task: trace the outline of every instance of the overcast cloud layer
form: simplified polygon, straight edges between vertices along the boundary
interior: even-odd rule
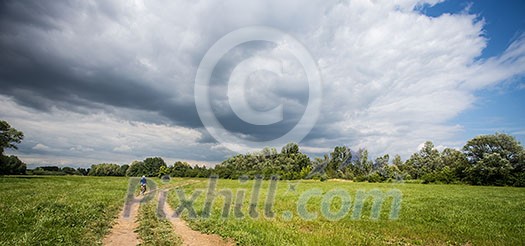
[[[197,163],[216,163],[233,154],[209,135],[197,114],[194,97],[194,84],[197,68],[207,50],[221,37],[239,28],[256,25],[277,28],[293,36],[307,48],[317,63],[323,79],[323,97],[321,114],[315,127],[301,143],[302,149],[314,155],[327,152],[336,145],[347,145],[353,148],[367,147],[373,155],[388,153],[408,157],[423,141],[432,140],[438,145],[460,147],[466,140],[456,138],[463,129],[461,125],[450,125],[450,120],[474,104],[474,92],[525,74],[525,37],[520,35],[500,56],[481,59],[480,55],[488,42],[483,35],[484,20],[466,9],[463,13],[430,18],[419,11],[425,3],[432,5],[437,1],[324,1],[264,1],[121,1],[1,1],[0,6],[0,104],[0,119],[6,120],[27,135],[17,154],[28,164],[88,165],[100,162],[127,163],[150,156],[162,156],[171,163],[175,160],[187,160]],[[233,49],[222,59],[213,72],[210,99],[219,120],[233,134],[250,140],[263,140],[279,136],[291,129],[302,116],[308,101],[308,86],[304,72],[287,50],[286,45],[259,41],[247,43]],[[227,96],[227,79],[239,63],[251,57],[271,57],[282,60],[283,76],[261,72],[254,74],[247,83],[246,96],[254,109],[267,110],[282,104],[284,108],[284,121],[260,128],[241,121],[232,111]]]

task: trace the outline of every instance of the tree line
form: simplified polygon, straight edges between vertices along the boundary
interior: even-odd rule
[[[461,150],[446,148],[442,151],[437,150],[431,141],[427,141],[419,151],[411,155],[409,159],[403,162],[399,155],[395,155],[391,163],[389,154],[378,157],[374,160],[368,159],[367,149],[361,149],[355,152],[344,146],[335,147],[331,153],[323,158],[316,158],[313,162],[313,167],[322,170],[316,174],[324,178],[339,178],[360,181],[379,182],[409,180],[420,180],[424,183],[464,183],[476,185],[494,185],[525,186],[525,152],[523,146],[512,136],[500,133],[478,136],[468,141]]]
[[[26,165],[15,156],[4,156],[4,148],[14,148],[23,138],[23,133],[13,128],[5,121],[0,121],[0,174],[69,175],[112,176],[158,176],[169,175],[173,177],[207,177],[217,175],[222,178],[236,179],[242,176],[269,178],[274,175],[282,179],[344,179],[356,181],[381,182],[397,182],[409,180],[416,180],[426,183],[464,183],[476,185],[525,186],[525,150],[515,137],[502,133],[478,136],[468,141],[460,150],[449,148],[439,151],[431,141],[427,141],[421,149],[403,162],[398,154],[392,158],[387,154],[371,159],[366,148],[353,150],[346,146],[336,146],[331,152],[312,160],[305,154],[301,152],[298,143],[288,143],[278,151],[274,148],[266,147],[260,151],[232,156],[213,168],[198,165],[192,166],[186,162],[178,161],[169,167],[161,157],[153,157],[123,165],[108,163],[95,164],[86,169],[78,168],[50,166],[27,170]]]

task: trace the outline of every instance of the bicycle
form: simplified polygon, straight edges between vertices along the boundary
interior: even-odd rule
[[[140,193],[142,195],[144,195],[146,191],[146,184],[141,184]]]

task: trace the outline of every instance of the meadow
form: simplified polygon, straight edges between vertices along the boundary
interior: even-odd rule
[[[232,238],[241,245],[327,245],[382,245],[386,244],[403,245],[525,245],[525,192],[524,188],[471,186],[463,185],[430,185],[397,183],[393,184],[379,183],[357,183],[335,180],[325,182],[315,181],[278,181],[272,210],[274,214],[273,218],[265,216],[264,205],[269,191],[270,181],[262,181],[257,207],[258,217],[253,219],[249,210],[254,181],[240,182],[236,180],[218,180],[216,193],[228,194],[229,189],[234,196],[230,210],[235,210],[236,194],[244,193],[241,210],[245,216],[241,218],[231,211],[225,219],[223,211],[225,196],[216,195],[210,215],[206,220],[202,218],[206,200],[207,180],[183,188],[186,200],[190,200],[191,194],[196,190],[202,189],[202,193],[192,202],[198,218],[190,220],[191,228]],[[329,213],[340,211],[344,202],[351,207],[358,202],[359,192],[377,190],[386,195],[389,191],[396,190],[402,193],[401,205],[397,219],[390,219],[391,207],[394,198],[385,198],[379,218],[370,217],[373,200],[371,196],[365,200],[361,216],[355,219],[351,208],[346,215],[335,221],[323,215],[322,203],[326,194],[334,190],[346,190],[351,200],[344,201],[339,197],[333,195],[329,201]],[[300,216],[297,204],[303,193],[321,188],[322,192],[308,200],[307,209],[308,213],[316,213],[317,218],[308,220]],[[175,191],[171,191],[168,200],[173,207],[180,205],[180,200]],[[189,214],[186,208],[182,214],[189,220]]]
[[[43,176],[9,176],[0,178],[0,220],[0,245],[86,245],[101,244],[103,238],[109,231],[112,221],[118,214],[122,207],[127,189],[128,179],[115,177],[90,177],[68,176],[55,177]]]
[[[195,182],[178,189],[170,188],[182,183],[188,183],[189,179],[175,178],[167,183],[154,179],[160,189],[168,189],[168,203],[175,209],[184,203],[182,215],[194,229],[227,237],[242,245],[458,245],[525,245],[525,188],[395,183],[359,183],[337,180],[323,182],[311,180],[281,181],[273,183],[276,188],[272,194],[271,181],[261,181],[259,190],[255,181],[217,180],[209,216],[205,219],[209,179],[191,179]],[[60,177],[10,176],[0,178],[0,245],[87,245],[100,244],[123,206],[129,179],[120,177],[89,177],[67,176]],[[156,200],[141,204],[137,231],[144,245],[177,245],[182,243],[165,220],[156,216]],[[364,198],[361,216],[354,217],[355,205],[360,203],[360,194],[371,194],[373,190],[386,196],[376,219],[371,212],[375,202],[372,195]],[[392,217],[394,198],[388,196],[392,190],[401,193],[398,215]],[[250,207],[253,194],[258,192],[257,206]],[[197,217],[191,220],[188,207],[195,210]],[[265,204],[271,204],[270,210],[273,214],[265,212]],[[227,210],[223,212],[225,200],[229,200]],[[335,218],[327,216],[345,210]]]

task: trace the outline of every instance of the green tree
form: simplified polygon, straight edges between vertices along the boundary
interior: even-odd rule
[[[410,176],[415,179],[419,179],[426,175],[427,179],[429,176],[425,174],[431,174],[435,172],[439,172],[443,167],[443,162],[440,155],[439,151],[435,148],[433,143],[431,141],[427,141],[424,145],[419,152],[415,153],[409,158],[405,164],[405,169]]]
[[[84,176],[88,175],[88,174],[90,170],[90,168],[84,169],[86,168],[77,168],[77,172],[81,175]]]
[[[93,176],[124,176],[121,172],[121,168],[118,164],[102,163],[103,164],[98,164],[92,165],[92,166],[88,174],[88,175]]]
[[[395,171],[398,170],[397,167],[393,168],[394,167],[389,166],[389,161],[390,157],[387,153],[386,155],[378,157],[376,159],[373,164],[372,168],[373,170],[372,174],[374,174],[374,178],[373,182],[381,182],[395,177]]]
[[[297,143],[289,143],[282,147],[281,152],[283,154],[290,154],[299,153],[299,147]]]
[[[485,154],[484,157],[474,164],[468,171],[468,179],[470,183],[477,185],[506,185],[510,184],[511,178],[512,167],[510,163],[507,159],[502,158],[498,153],[492,153],[488,154]]]
[[[158,177],[160,178],[165,175],[169,174],[169,170],[168,167],[164,166],[161,166],[158,173]]]
[[[392,160],[392,164],[396,166],[401,169],[401,166],[405,163],[403,163],[401,158],[399,154],[396,154],[394,157],[393,162]]]
[[[1,155],[0,158],[0,174],[14,175],[21,174],[25,174],[27,168],[25,163],[24,163],[15,156],[13,155],[9,156],[5,156]]]
[[[344,146],[336,146],[332,152],[330,154],[330,160],[327,165],[325,171],[329,179],[330,178],[341,178],[347,175],[345,175],[344,171],[346,171],[345,167],[347,163],[347,161],[351,161],[352,155],[351,151],[348,147]]]
[[[373,164],[373,170],[379,170],[383,169],[388,166],[390,156],[387,154],[383,156],[381,156],[376,158]]]
[[[275,148],[267,147],[266,147],[258,154],[260,154],[259,156],[264,159],[265,158],[271,158],[277,156],[278,153],[277,152]]]
[[[145,170],[145,175],[149,177],[151,177],[158,176],[161,166],[167,167],[166,163],[164,161],[161,157],[149,157],[151,158],[147,158],[143,161]]]
[[[469,140],[463,148],[463,150],[470,164],[467,175],[467,181],[473,184],[492,185],[511,185],[522,186],[522,180],[524,176],[525,168],[524,148],[513,136],[501,133],[497,133],[490,135],[481,135]],[[487,175],[489,176],[477,177],[480,175]]]
[[[174,163],[173,166],[169,168],[169,174],[174,177],[186,177],[190,176],[190,171],[191,173],[192,168],[189,163],[180,161],[178,161]]]
[[[129,165],[127,164],[123,164],[125,165],[120,166],[119,171],[119,176],[126,176],[127,170],[129,167]]]
[[[24,135],[21,131],[16,130],[16,129],[11,127],[6,121],[0,120],[0,155],[3,155],[4,151],[4,149],[10,148],[17,149],[17,148],[16,144],[21,143],[22,139],[23,139]]]
[[[450,172],[452,175],[452,181],[464,181],[467,176],[467,170],[470,166],[466,156],[462,152],[455,149],[450,148],[446,148],[442,151],[441,155],[444,166],[449,168]]]
[[[5,121],[0,120],[0,174],[25,174],[27,168],[25,163],[24,163],[17,157],[13,155],[9,156],[4,156],[4,150],[10,148],[17,149],[16,144],[20,143],[24,136],[22,132],[17,130],[13,128]]]
[[[135,177],[139,176],[146,175],[146,169],[144,163],[140,161],[133,161],[129,167],[126,172],[126,176]]]
[[[69,167],[65,166],[67,167],[63,167],[62,166],[61,171],[68,175],[79,175],[80,173],[75,169],[71,167]]]
[[[490,154],[494,153],[498,154],[502,158],[508,160],[512,164],[517,164],[520,160],[520,155],[523,151],[523,147],[513,136],[506,134],[500,133],[496,133],[491,135],[481,135],[469,140],[463,148],[463,150],[468,159],[470,163],[475,163],[481,160],[485,157],[485,154]]]
[[[269,178],[273,175],[277,175],[284,179],[295,179],[302,178],[307,167],[311,165],[310,160],[308,156],[300,152],[299,147],[296,143],[290,143],[281,148],[281,153],[277,153],[276,149],[267,147],[260,151],[243,155],[239,155],[233,156],[224,161],[220,164],[216,166],[212,172],[208,170],[204,169],[205,174],[213,173],[222,178],[227,178],[236,179],[243,175],[253,178],[257,175],[261,175],[266,178]],[[192,173],[196,172],[194,168]]]
[[[366,177],[371,174],[373,163],[368,158],[368,150],[363,148],[362,148],[357,151],[357,152],[353,161],[352,162],[354,171],[356,178],[357,181],[362,181],[366,180]]]

